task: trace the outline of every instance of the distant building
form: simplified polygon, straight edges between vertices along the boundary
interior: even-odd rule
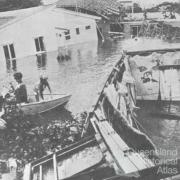
[[[122,37],[127,38],[139,36],[139,33],[142,27],[142,26],[145,22],[149,24],[157,24],[160,22],[164,22],[162,23],[167,24],[176,27],[180,27],[180,15],[176,13],[174,14],[176,18],[171,19],[169,15],[168,18],[164,18],[164,17],[163,13],[159,12],[147,12],[145,15],[142,11],[142,13],[126,13],[126,16],[122,18],[117,19],[113,21],[114,20],[102,20],[97,23],[99,28],[103,34],[103,35],[107,37],[110,36]]]
[[[101,19],[98,17],[74,12],[61,9],[52,5],[50,6],[43,6],[32,8],[13,11],[4,12],[0,13],[0,60],[6,65],[14,61],[12,60],[28,56],[43,53],[43,52],[56,51],[60,47],[66,46],[78,43],[81,43],[89,41],[97,41],[98,39],[97,35],[96,20]]]
[[[175,13],[176,19],[164,18],[164,17],[163,13],[159,12],[147,12],[146,14],[146,18],[144,17],[144,13],[129,13],[127,17],[123,19],[125,20],[119,23],[121,24],[119,25],[123,26],[124,30],[123,31],[125,35],[125,37],[136,36],[138,36],[139,32],[144,21],[147,21],[149,23],[161,22],[168,23],[168,24],[176,26],[176,25],[180,25],[180,15],[176,13],[176,15]]]

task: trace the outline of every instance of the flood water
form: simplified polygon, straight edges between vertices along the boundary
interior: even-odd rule
[[[23,72],[23,79],[27,86],[29,95],[33,93],[32,89],[35,83],[38,81],[39,75],[43,73],[47,75],[51,87],[54,94],[60,93],[67,93],[72,95],[72,96],[66,108],[75,115],[84,111],[90,111],[97,100],[99,91],[101,91],[105,81],[111,71],[114,64],[119,60],[122,49],[134,50],[141,49],[154,49],[164,47],[178,47],[179,43],[171,44],[157,40],[140,40],[136,41],[131,39],[130,40],[118,41],[108,41],[103,44],[94,42],[76,45],[69,48],[68,53],[68,60],[63,59],[57,60],[58,51],[48,53],[42,57],[33,56],[21,59],[17,59],[15,70]],[[166,149],[176,149],[180,151],[180,121],[176,119],[177,120],[162,119],[155,117],[150,116],[152,115],[147,116],[146,109],[138,110],[139,120],[143,127],[145,132],[150,136],[152,140],[158,147]],[[5,73],[0,72],[1,87],[7,82],[13,81],[13,71],[10,66]],[[53,119],[58,117],[52,113],[47,117]],[[147,110],[151,109],[152,105],[146,106]],[[58,52],[62,52],[60,48]]]

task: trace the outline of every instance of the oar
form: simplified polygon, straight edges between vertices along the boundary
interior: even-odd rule
[[[49,93],[45,94],[42,95],[66,95],[68,94],[55,93],[51,94],[52,93]],[[29,95],[27,96],[36,96],[31,94]]]
[[[172,87],[170,83],[170,88],[169,97],[170,101],[169,99],[169,105],[168,112],[170,112],[172,99]]]
[[[62,93],[64,94],[60,93],[48,93],[43,95],[68,95],[66,94]]]
[[[160,81],[160,69],[159,71],[159,88],[158,97],[158,101],[161,101],[161,95],[160,84],[161,86]]]

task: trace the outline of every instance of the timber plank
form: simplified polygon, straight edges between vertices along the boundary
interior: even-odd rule
[[[106,119],[106,117],[105,116],[99,108],[98,108],[94,111],[99,120],[101,120],[102,121]]]
[[[58,176],[57,165],[56,153],[54,153],[53,156],[53,164],[54,172],[55,180],[58,180]]]
[[[141,170],[151,167],[141,156],[138,156],[138,153],[134,152],[130,153],[127,155],[129,159],[133,162],[138,169]]]
[[[122,151],[127,151],[128,153],[128,151],[131,153],[126,154],[136,165],[139,169],[143,169],[148,167],[152,167],[153,165],[153,164],[150,160],[148,161],[139,154],[136,152],[132,152],[132,149],[128,146],[127,145],[121,138],[113,129],[106,120],[105,122],[104,120],[103,124],[107,127],[108,127],[107,131],[108,133],[112,133],[113,131],[116,133],[113,133],[114,139],[119,145],[120,148],[124,150]]]
[[[132,149],[128,146],[127,145],[115,131],[114,136],[114,138],[115,140],[123,150],[128,152],[128,150],[131,151],[131,153],[126,154],[136,165],[139,169],[143,169],[148,167],[152,167],[152,163],[151,165],[149,161],[147,164],[147,161],[137,153],[135,152],[133,152],[132,153]],[[107,121],[106,121],[103,123],[107,125],[105,126],[110,128],[107,128],[110,130],[111,128],[111,131],[114,131],[112,127],[111,127]],[[137,163],[138,162],[140,163]]]
[[[152,164],[149,163],[142,157],[137,153],[132,151],[127,145],[120,137],[112,128],[107,121],[102,121],[104,122],[99,123],[99,128],[101,132],[104,137],[106,142],[117,160],[119,164],[126,174],[129,170],[129,172],[137,171],[148,168],[148,167],[152,167]],[[125,167],[122,166],[126,165],[125,166]],[[117,154],[118,152],[118,156]]]
[[[31,180],[32,172],[32,167],[30,162],[29,164],[25,165],[24,173],[23,176],[23,180]]]
[[[117,143],[118,141],[119,147],[120,147],[122,151],[126,151],[131,149],[120,137],[110,125],[107,121],[104,121],[102,124],[102,126],[108,131],[106,132],[110,134],[113,136],[114,140],[116,140]]]
[[[43,180],[42,167],[42,165],[40,165],[39,167],[39,171],[40,177],[39,175],[40,178],[38,179]]]
[[[118,164],[118,166],[125,172],[123,173],[128,173],[137,172],[138,170],[132,162],[125,156],[124,157],[124,152],[119,148],[117,143],[113,140],[112,136],[106,131],[102,125],[103,122],[99,123],[97,123],[101,132],[102,136],[103,136],[106,143],[114,158]]]

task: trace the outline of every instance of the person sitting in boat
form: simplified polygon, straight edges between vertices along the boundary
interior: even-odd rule
[[[43,101],[44,100],[44,96],[43,93],[46,88],[47,87],[51,95],[51,89],[47,79],[49,79],[45,76],[41,75],[40,78],[39,82],[35,85],[34,90],[35,97],[37,102],[40,100],[40,97]]]
[[[10,83],[12,90],[15,96],[16,102],[19,103],[26,103],[28,102],[27,98],[28,100],[26,85],[23,83],[22,78],[23,76],[21,72],[16,72],[14,75],[14,79],[16,80],[17,84],[17,85],[14,89],[14,85],[13,87],[12,83]]]

